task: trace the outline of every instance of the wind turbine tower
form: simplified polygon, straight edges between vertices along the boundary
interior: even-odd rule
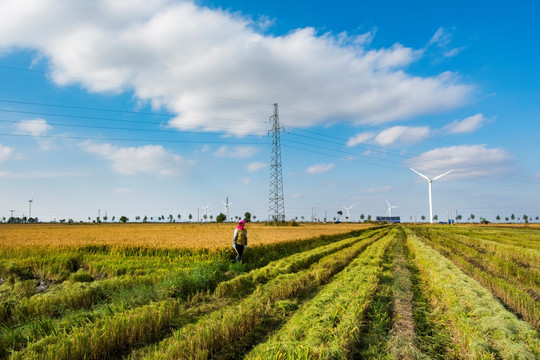
[[[208,220],[208,215],[209,205],[208,203],[206,207],[202,207],[202,208],[205,212],[204,219],[206,223]]]
[[[29,214],[28,219],[32,218],[31,217],[31,209],[33,200],[33,196],[32,194],[32,198],[28,200],[29,202]]]
[[[432,182],[439,179],[453,171],[454,170],[451,170],[447,172],[437,176],[431,179],[426,176],[426,175],[422,174],[414,169],[410,168],[410,170],[411,170],[419,175],[428,181],[429,200],[430,216],[430,223],[433,223],[433,218],[432,197]]]
[[[342,207],[347,210],[347,221],[350,222],[350,210],[353,206],[353,204],[348,207]]]
[[[388,200],[386,200],[386,202],[388,205],[387,213],[386,213],[388,217],[389,217],[393,216],[391,214],[391,210],[392,208],[396,208],[399,206],[394,206],[390,204]]]
[[[226,218],[226,222],[229,222],[229,206],[233,204],[229,203],[228,196],[226,199],[226,202],[223,202],[224,206],[225,206]]]

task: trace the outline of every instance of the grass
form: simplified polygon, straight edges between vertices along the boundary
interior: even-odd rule
[[[415,261],[424,279],[431,295],[431,301],[435,304],[439,304],[447,314],[453,326],[455,333],[454,337],[459,346],[460,355],[466,358],[479,359],[537,359],[540,354],[540,341],[537,334],[529,324],[520,320],[514,315],[506,310],[493,295],[474,280],[466,275],[449,260],[425,244],[415,234],[408,232],[408,245],[416,256]]]

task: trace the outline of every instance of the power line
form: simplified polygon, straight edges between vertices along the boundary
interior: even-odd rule
[[[206,141],[184,140],[174,140],[152,139],[119,138],[92,137],[86,136],[75,136],[53,135],[41,135],[19,134],[12,134],[0,133],[0,136],[17,137],[47,138],[62,139],[85,140],[117,141],[128,141],[149,142],[156,141],[154,142],[177,143],[182,143],[205,144],[229,144],[252,145],[267,145],[267,143],[259,142],[231,141]]]

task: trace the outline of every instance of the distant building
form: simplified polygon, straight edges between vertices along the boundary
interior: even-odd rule
[[[396,223],[400,223],[400,217],[398,216],[394,216],[388,217],[390,216],[378,216],[377,219],[377,221],[384,222]]]

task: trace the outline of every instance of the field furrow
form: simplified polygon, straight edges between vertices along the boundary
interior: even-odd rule
[[[416,263],[424,278],[431,294],[432,302],[442,307],[453,325],[456,341],[460,347],[460,353],[464,358],[477,359],[537,359],[540,354],[540,341],[537,334],[531,326],[508,311],[504,307],[492,294],[473,279],[464,274],[460,269],[449,260],[427,245],[413,233],[408,232],[408,245],[416,257]]]
[[[495,255],[484,252],[480,252],[458,241],[449,239],[444,233],[434,232],[427,232],[425,230],[420,232],[424,241],[456,264],[462,270],[488,289],[516,313],[522,317],[537,329],[540,329],[540,295],[538,283],[538,272],[534,269],[516,265]],[[414,231],[420,231],[416,227]]]

